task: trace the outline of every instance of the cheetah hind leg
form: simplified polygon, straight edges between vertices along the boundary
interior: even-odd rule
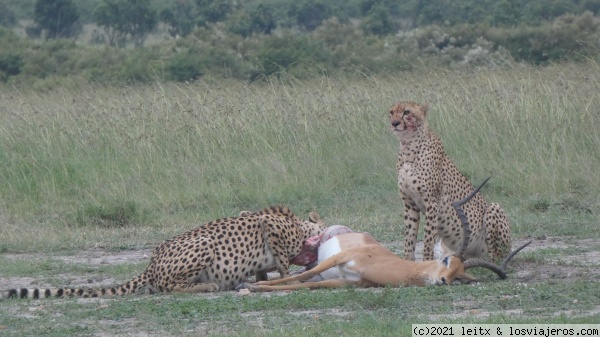
[[[487,242],[490,259],[494,261],[500,261],[510,253],[511,249],[511,225],[505,212],[498,203],[492,203],[485,212],[484,223],[486,227],[487,235],[486,240]]]
[[[220,290],[220,286],[216,283],[177,283],[171,287],[173,292],[196,293],[216,292]]]
[[[209,254],[192,266],[187,266],[189,267],[178,275],[173,276],[168,287],[169,290],[174,292],[197,293],[215,292],[223,290],[223,283],[213,275],[211,276],[208,271],[214,260],[214,252],[210,252]],[[199,256],[191,256],[190,259],[193,259]]]

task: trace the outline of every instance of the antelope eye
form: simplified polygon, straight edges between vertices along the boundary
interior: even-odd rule
[[[449,257],[447,256],[443,258],[442,263],[446,264],[447,266],[449,262]]]
[[[403,113],[404,116],[408,115],[409,113],[410,115],[410,111],[409,110],[405,110]]]

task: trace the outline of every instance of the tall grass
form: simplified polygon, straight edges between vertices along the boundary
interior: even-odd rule
[[[398,142],[387,127],[386,112],[393,102],[406,99],[431,103],[430,124],[441,136],[447,152],[475,185],[489,174],[494,177],[486,191],[487,199],[508,203],[508,207],[545,210],[554,206],[594,213],[599,212],[600,120],[600,69],[594,63],[582,65],[558,65],[544,68],[518,67],[508,70],[457,73],[443,69],[425,69],[383,77],[325,78],[302,81],[292,79],[250,84],[234,82],[179,84],[160,83],[130,87],[59,89],[46,93],[11,90],[0,92],[0,231],[5,249],[27,249],[15,242],[35,241],[37,235],[50,235],[42,228],[53,228],[57,242],[64,233],[82,239],[94,232],[95,238],[82,244],[115,244],[115,236],[105,236],[105,227],[118,228],[120,241],[145,242],[130,225],[150,225],[160,229],[159,238],[196,223],[278,203],[291,205],[301,217],[314,208],[332,223],[343,223],[366,228],[377,226],[398,236],[401,211],[395,176],[395,164]]]

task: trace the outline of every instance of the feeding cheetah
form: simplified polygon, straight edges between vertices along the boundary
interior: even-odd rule
[[[302,221],[288,207],[271,207],[255,213],[245,212],[240,216],[216,220],[165,241],[154,249],[150,262],[145,271],[127,283],[111,288],[89,289],[54,288],[50,289],[12,289],[0,293],[0,298],[19,297],[36,298],[70,296],[93,297],[131,294],[147,286],[152,292],[209,292],[231,290],[240,283],[256,273],[258,280],[266,279],[266,270],[275,265],[282,278],[289,276],[289,262],[301,251],[304,241],[312,236],[321,234],[326,228],[317,213],[311,212],[309,216],[310,221]]]
[[[415,260],[415,247],[421,212],[425,215],[424,260],[433,259],[435,235],[440,236],[444,253],[448,254],[459,250],[463,234],[462,225],[452,205],[454,201],[462,199],[475,189],[445,153],[441,140],[428,126],[427,119],[429,104],[421,105],[414,102],[406,101],[394,104],[388,113],[392,130],[399,139],[401,147],[397,164],[398,185],[404,205],[405,238],[404,259]],[[479,192],[471,201],[464,206],[472,232],[468,247],[464,254],[465,258],[490,256],[494,261],[507,256],[511,249],[510,224],[503,209],[497,203],[488,204]]]

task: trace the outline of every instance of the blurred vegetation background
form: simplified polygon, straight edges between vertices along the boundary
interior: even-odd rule
[[[431,126],[441,135],[447,152],[474,185],[492,174],[484,194],[508,210],[515,236],[574,235],[584,237],[598,234],[600,142],[600,66],[600,0],[405,1],[371,0],[251,0],[243,2],[206,0],[0,0],[0,145],[0,252],[69,249],[96,246],[131,248],[157,242],[209,220],[278,203],[287,204],[301,216],[316,209],[330,222],[369,232],[381,240],[398,240],[402,218],[394,168],[399,142],[387,129],[385,112],[394,101],[408,99],[432,103]]]
[[[0,82],[14,86],[31,85],[42,90],[61,85],[79,85],[83,83],[116,84],[159,81],[192,81],[201,78],[212,79],[229,78],[251,81],[288,74],[298,79],[327,74],[363,73],[376,74],[412,69],[422,66],[443,66],[453,68],[500,68],[522,63],[537,65],[567,61],[598,60],[600,44],[599,20],[600,0],[452,0],[410,0],[402,1],[380,0],[170,0],[0,0]]]

